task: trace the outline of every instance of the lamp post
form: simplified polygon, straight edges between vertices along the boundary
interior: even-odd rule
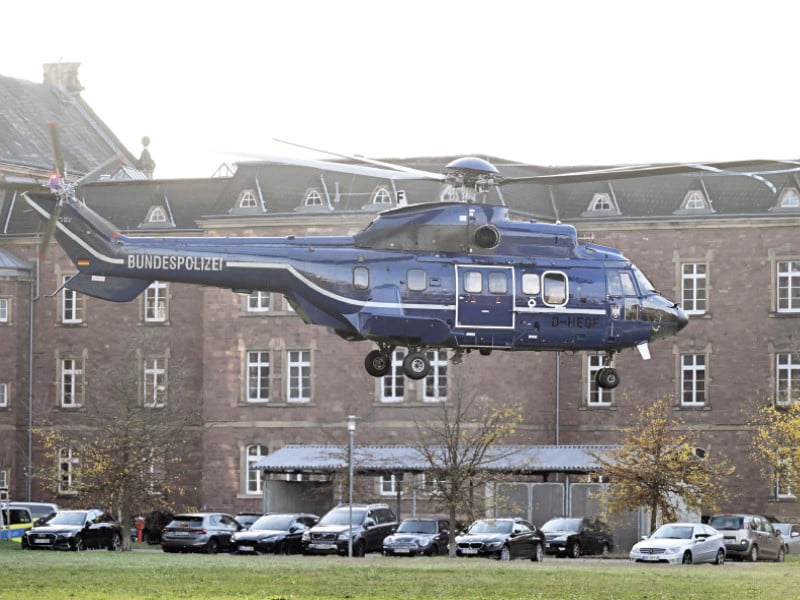
[[[353,553],[353,540],[352,536],[353,518],[353,511],[352,507],[353,499],[353,464],[354,442],[354,435],[356,427],[356,417],[350,414],[347,418],[347,428],[349,435],[348,470],[348,482],[349,492],[348,497],[349,513],[348,548],[348,557],[352,559]]]

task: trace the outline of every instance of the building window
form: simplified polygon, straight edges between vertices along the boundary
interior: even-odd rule
[[[247,312],[262,313],[270,311],[270,292],[256,291],[247,296]]]
[[[786,406],[790,405],[797,397],[800,386],[800,354],[786,353],[778,353],[776,357],[776,385],[775,402],[777,405]]]
[[[76,292],[65,287],[61,291],[61,322],[65,324],[78,324],[83,322],[83,304],[81,296]],[[73,276],[62,276],[62,285]]]
[[[0,383],[0,407],[8,407],[9,403],[9,390],[8,392],[9,387],[7,383]]]
[[[247,353],[247,384],[246,397],[248,403],[263,403],[269,401],[270,367],[270,353],[267,351],[252,351]]]
[[[258,200],[254,190],[250,189],[245,189],[240,192],[239,197],[238,207],[247,209],[252,208],[258,208]]]
[[[257,466],[259,460],[268,454],[268,450],[265,445],[248,445],[245,450],[246,460],[246,474],[245,489],[247,494],[260,494],[262,491],[261,473]]]
[[[797,189],[793,187],[784,187],[779,194],[779,206],[782,208],[800,208],[800,196]]]
[[[614,206],[608,193],[595,193],[590,203],[588,210],[593,212],[598,211],[613,211]]]
[[[685,196],[682,208],[688,210],[699,210],[708,208],[708,204],[702,191],[698,190],[690,190]]]
[[[8,471],[4,469],[0,469],[0,488],[8,488]]]
[[[586,404],[590,407],[607,407],[612,405],[613,395],[613,390],[599,387],[596,382],[596,375],[599,370],[605,366],[604,361],[604,357],[599,355],[588,355],[586,377],[587,382],[586,389]]]
[[[706,403],[706,356],[703,354],[683,354],[681,357],[681,406],[687,407],[694,406],[704,406]]]
[[[304,202],[305,206],[319,207],[323,206],[323,201],[322,197],[318,191],[314,189],[310,189],[306,194]]]
[[[58,452],[58,469],[59,473],[58,482],[58,493],[63,494],[68,494],[75,493],[74,485],[75,483],[75,470],[78,463],[78,459],[71,448],[61,448]]]
[[[778,312],[800,312],[800,261],[779,261],[777,264],[777,298],[778,304],[777,308]]]
[[[144,302],[144,318],[145,322],[163,323],[167,321],[168,317],[167,282],[154,281],[145,291]]]
[[[9,323],[9,298],[0,298],[0,323]]]
[[[382,377],[380,382],[381,388],[381,394],[380,401],[383,403],[394,403],[403,401],[405,390],[405,379],[403,369],[403,360],[405,356],[405,352],[401,350],[395,350],[391,356],[391,368],[388,374]]]
[[[148,489],[148,493],[152,495],[159,495],[163,491],[166,474],[164,453],[155,449],[150,449],[147,457],[148,463],[148,480],[146,484]]]
[[[380,491],[381,495],[395,495],[401,490],[403,481],[403,473],[385,473],[381,475],[380,482]]]
[[[143,400],[144,406],[151,407],[163,407],[166,401],[166,357],[145,359],[143,362],[143,389],[144,395]]]
[[[424,383],[423,402],[444,402],[447,400],[448,384],[448,356],[445,350],[427,351],[427,356],[430,362],[431,368],[430,374],[425,377]]]
[[[307,350],[288,351],[287,356],[287,402],[302,403],[310,402],[311,398],[311,352]]]
[[[147,220],[150,223],[167,223],[168,221],[165,211],[162,207],[153,207],[151,210]]]
[[[61,407],[68,408],[81,407],[83,374],[82,362],[80,359],[68,358],[61,360],[61,396],[60,401]]]
[[[388,205],[393,203],[392,197],[389,191],[386,188],[380,187],[373,193],[372,204]]]
[[[707,265],[704,263],[684,263],[682,266],[682,305],[687,314],[694,315],[701,315],[706,313],[707,309]]]

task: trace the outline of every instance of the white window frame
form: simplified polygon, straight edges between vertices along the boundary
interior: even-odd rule
[[[257,208],[259,207],[259,202],[255,192],[253,189],[245,189],[240,192],[239,197],[238,207],[246,209]]]
[[[252,404],[260,404],[270,402],[271,362],[270,351],[260,350],[251,350],[246,353],[246,383],[245,398],[247,403]]]
[[[796,208],[800,208],[800,196],[796,187],[783,187],[779,194],[778,206],[781,208],[787,208],[791,209]]]
[[[270,292],[262,291],[254,291],[247,296],[246,301],[246,310],[250,313],[265,313],[270,311],[271,301],[271,296]]]
[[[74,487],[75,481],[75,465],[79,464],[79,460],[71,448],[60,448],[58,451],[58,494],[76,494]]]
[[[0,408],[7,408],[9,405],[9,387],[8,383],[2,382],[0,385]]]
[[[5,469],[0,469],[0,488],[4,488],[8,489],[8,471]]]
[[[608,212],[614,210],[614,206],[610,194],[606,193],[598,193],[600,192],[594,194],[589,206],[589,212]]]
[[[312,394],[312,355],[311,350],[296,349],[286,351],[286,399],[287,403],[310,403]]]
[[[146,288],[144,296],[144,321],[151,323],[165,323],[168,319],[168,286],[166,282],[158,281],[154,281],[151,285]]]
[[[61,358],[61,365],[60,406],[63,408],[80,408],[82,404],[83,366],[83,360],[79,358]]]
[[[800,312],[800,260],[781,260],[776,262],[777,287],[776,291],[777,304],[776,308],[778,313],[796,313]],[[797,293],[792,293],[796,290]]]
[[[305,206],[318,207],[324,206],[323,198],[319,191],[315,189],[311,189],[307,191],[305,196],[304,203]]]
[[[159,408],[165,406],[166,402],[166,382],[167,364],[166,357],[162,357],[143,358],[143,406],[151,408]]]
[[[388,374],[380,378],[380,403],[397,403],[404,401],[405,389],[405,378],[403,368],[403,362],[405,355],[405,351],[401,350],[394,350],[391,355],[391,367]]]
[[[148,223],[168,223],[167,214],[163,207],[159,206],[156,206],[151,209],[151,211],[148,217]]]
[[[800,354],[786,352],[784,353],[776,353],[775,362],[776,371],[775,372],[775,404],[779,406],[788,406],[792,404],[800,387]]]
[[[707,355],[703,353],[686,353],[680,355],[681,387],[681,391],[680,402],[682,407],[699,407],[706,406],[708,402],[708,389]],[[702,400],[697,399],[702,394]]]
[[[448,355],[446,350],[429,350],[427,353],[431,368],[430,373],[425,378],[422,386],[423,402],[430,403],[438,403],[447,401],[448,389],[448,366],[449,362]]]
[[[10,312],[9,308],[10,302],[8,298],[0,298],[0,323],[9,323],[9,312]]]
[[[395,496],[402,488],[404,477],[404,473],[383,473],[379,479],[379,484],[380,494],[383,496]]]
[[[707,313],[708,309],[708,265],[704,262],[685,262],[681,264],[681,290],[682,306],[687,314],[692,315],[703,315]]]
[[[701,210],[708,209],[708,202],[704,193],[700,190],[689,190],[685,196],[682,208],[686,210]]]
[[[254,466],[259,460],[268,454],[268,447],[262,444],[251,444],[244,448],[245,467],[244,492],[249,495],[260,495],[262,492],[262,484],[261,471]]]
[[[595,375],[602,368],[606,366],[603,355],[588,355],[586,363],[586,376],[587,380],[586,391],[586,407],[610,407],[613,403],[613,389],[605,389],[597,385]]]
[[[384,187],[380,187],[375,190],[372,199],[372,203],[378,205],[389,205],[394,203],[393,197],[389,191]]]
[[[83,323],[82,311],[82,300],[78,292],[64,287],[61,292],[61,322],[64,324],[78,324]],[[72,275],[64,275],[62,278],[62,285],[72,277]]]

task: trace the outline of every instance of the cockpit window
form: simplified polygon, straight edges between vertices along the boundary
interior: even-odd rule
[[[643,273],[637,268],[633,267],[634,276],[642,294],[656,293],[655,287]]]

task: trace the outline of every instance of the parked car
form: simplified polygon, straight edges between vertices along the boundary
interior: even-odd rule
[[[120,525],[108,514],[99,509],[89,510],[67,510],[59,511],[42,525],[35,526],[25,531],[21,541],[23,549],[56,549],[80,551],[91,548],[105,548],[109,550],[121,550],[122,537]]]
[[[25,531],[33,526],[33,518],[28,508],[4,505],[0,507],[0,540],[11,540],[19,543]]]
[[[29,511],[34,521],[34,525],[38,525],[44,523],[48,518],[52,516],[58,511],[58,507],[56,503],[38,502],[12,501],[7,505],[13,508],[25,508]],[[5,502],[2,506],[6,506]]]
[[[613,548],[613,538],[607,525],[597,518],[573,517],[560,517],[549,520],[540,527],[545,536],[546,544],[545,549],[546,553],[564,557],[578,558],[582,555],[592,555],[596,554],[605,555],[609,554]]]
[[[497,558],[501,560],[509,560],[519,558],[529,558],[534,561],[542,561],[544,554],[544,534],[529,522],[518,518],[499,518],[495,519],[480,519],[471,524],[463,534],[455,538],[457,556],[476,556]]]
[[[725,544],[722,533],[707,525],[699,523],[671,523],[663,525],[650,535],[634,545],[630,553],[630,560],[637,562],[663,562],[673,564],[692,564],[708,562],[720,565],[724,564],[726,553]]]
[[[151,545],[160,544],[161,542],[163,530],[172,520],[174,516],[172,512],[165,510],[153,510],[145,516],[144,521],[143,538],[143,542]]]
[[[255,513],[245,512],[243,513],[237,513],[234,517],[239,524],[245,529],[249,529],[252,524],[260,518],[265,515],[262,513]]]
[[[448,553],[449,519],[445,518],[414,518],[403,520],[394,533],[386,537],[383,542],[383,554],[388,555],[423,555],[430,556]]]
[[[301,538],[303,533],[319,521],[318,515],[302,513],[286,514],[275,513],[262,516],[252,523],[248,529],[234,533],[231,539],[231,552],[246,553],[271,553],[284,554],[299,553],[301,549]]]
[[[792,523],[773,523],[773,527],[780,532],[785,544],[787,554],[800,554],[800,524]]]
[[[385,504],[352,504],[352,532],[350,528],[350,505],[342,504],[328,511],[315,526],[302,534],[301,545],[303,553],[319,554],[336,553],[347,556],[349,539],[352,535],[352,551],[354,556],[363,556],[368,552],[381,551],[384,539],[396,530],[398,522],[394,512]]]
[[[739,560],[745,559],[752,562],[759,560],[773,560],[781,563],[785,559],[786,546],[782,536],[772,525],[768,519],[762,515],[742,514],[720,514],[712,517],[708,524],[723,533],[727,557]]]
[[[176,514],[162,533],[161,545],[164,552],[201,551],[211,554],[215,554],[221,550],[228,550],[230,546],[230,541],[233,534],[243,529],[231,515],[224,513],[206,512],[204,513],[194,513]]]

